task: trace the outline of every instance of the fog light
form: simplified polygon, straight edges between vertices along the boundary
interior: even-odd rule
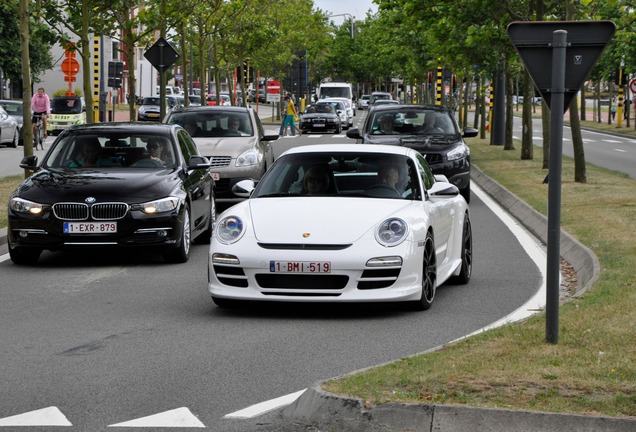
[[[168,235],[168,234],[167,230],[161,230],[157,231],[158,238],[159,237],[167,237]]]
[[[20,237],[25,238],[27,237],[28,233],[25,231],[20,231],[19,233]]]

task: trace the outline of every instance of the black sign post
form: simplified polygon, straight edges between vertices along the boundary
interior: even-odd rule
[[[561,206],[563,115],[607,44],[615,32],[616,27],[612,21],[582,22],[515,22],[508,25],[508,34],[531,77],[551,112],[549,165],[548,217],[546,296],[546,342],[558,344],[559,320],[560,264],[560,228]]]
[[[161,37],[144,53],[144,57],[159,71],[160,83],[164,83],[163,76],[165,70],[174,64],[174,63],[179,57],[178,53],[174,47],[166,40]],[[166,109],[166,93],[164,85],[160,85],[160,99],[161,103],[160,108],[160,114],[162,120],[165,117]]]

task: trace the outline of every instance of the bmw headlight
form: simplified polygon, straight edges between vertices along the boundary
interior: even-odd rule
[[[148,202],[140,205],[140,210],[147,214],[153,214],[173,211],[178,207],[180,200],[176,197],[168,197]]]
[[[235,216],[228,216],[219,221],[216,225],[214,230],[216,234],[219,241],[225,244],[231,244],[237,241],[241,238],[244,233],[244,226],[242,221],[239,217]]]
[[[43,207],[41,204],[33,202],[20,198],[11,198],[9,205],[11,210],[17,213],[26,213],[36,215],[42,213]]]
[[[237,157],[236,164],[237,167],[241,167],[255,165],[259,163],[259,156],[257,152],[253,149],[249,149]]]
[[[405,240],[408,233],[408,226],[404,220],[396,218],[391,218],[384,221],[378,228],[376,234],[376,240],[384,246],[389,247],[396,246]]]
[[[465,157],[469,155],[470,153],[469,148],[465,144],[461,144],[461,145],[452,150],[447,153],[447,160],[450,161],[457,160]]]

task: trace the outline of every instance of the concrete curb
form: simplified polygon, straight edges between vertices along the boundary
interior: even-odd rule
[[[636,420],[617,418],[494,409],[447,405],[387,404],[366,408],[361,399],[345,398],[320,390],[320,383],[316,383],[283,411],[283,416],[319,427],[325,427],[331,430],[345,430],[351,432],[391,431],[428,432],[472,432],[476,431],[503,432],[623,432],[636,430]]]
[[[468,432],[479,431],[502,432],[552,432],[556,430],[563,432],[611,432],[636,431],[636,419],[628,419],[497,409],[489,409],[465,406],[410,404],[385,404],[365,408],[363,401],[357,398],[344,397],[326,392],[321,389],[320,381],[306,391],[292,404],[283,410],[282,415],[293,420],[339,430],[356,431],[407,431]],[[543,243],[547,243],[547,218],[538,212],[473,165],[470,178]],[[595,282],[600,272],[600,264],[594,253],[567,233],[562,231],[559,254],[575,269],[577,276],[577,295],[581,294]]]

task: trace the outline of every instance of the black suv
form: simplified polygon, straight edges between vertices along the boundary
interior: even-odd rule
[[[457,186],[466,201],[470,203],[470,150],[462,138],[476,136],[478,132],[475,128],[467,128],[462,132],[459,128],[451,110],[445,107],[430,105],[385,105],[377,106],[369,112],[362,129],[355,128],[347,131],[347,138],[356,139],[358,143],[375,144],[400,145],[412,148],[420,152],[425,158],[434,174],[443,174],[448,178],[449,182]]]

